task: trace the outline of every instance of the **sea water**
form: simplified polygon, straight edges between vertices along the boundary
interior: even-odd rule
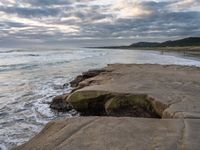
[[[49,107],[49,103],[53,97],[70,91],[71,90],[70,86],[62,86],[66,83],[69,83],[72,79],[82,72],[91,69],[100,68],[113,63],[130,63],[143,64],[147,63],[156,64],[176,64],[181,65],[196,66],[200,67],[200,58],[190,57],[177,54],[164,54],[160,52],[152,51],[126,50],[96,49],[77,48],[79,49],[51,49],[47,50],[35,49],[1,49],[0,52],[0,150],[9,149],[17,145],[23,144],[40,131],[44,127],[46,123],[54,119],[57,119],[71,117],[78,115],[74,110],[66,113],[59,113],[52,111]]]

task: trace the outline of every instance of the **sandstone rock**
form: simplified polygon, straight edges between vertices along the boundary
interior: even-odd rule
[[[86,91],[82,90],[84,91],[78,91],[74,93],[69,97],[67,101],[72,104],[75,109],[81,113],[81,115],[85,115],[92,116],[90,115],[97,116],[103,116],[101,115],[110,116],[126,116],[139,117],[158,118],[160,117],[153,108],[152,104],[148,101],[147,95],[143,94],[137,95],[131,94],[111,93],[104,91]]]
[[[107,99],[106,97],[108,93],[103,91],[90,91],[86,92],[74,92],[67,100],[73,107],[73,108],[81,113],[81,115],[88,115],[90,116],[95,115],[99,116],[100,115],[106,115],[104,105]]]
[[[69,95],[70,94],[65,94],[63,95],[57,96],[53,98],[51,103],[50,104],[50,108],[54,109],[58,111],[62,111],[62,112],[71,110],[72,108],[72,107],[66,100],[66,99]]]
[[[200,118],[200,103],[199,99],[200,95],[200,68],[183,66],[171,65],[131,65],[113,64],[115,65],[109,65],[105,70],[110,70],[100,75],[87,80],[87,82],[98,80],[101,76],[101,84],[97,85],[88,86],[81,89],[73,93],[68,99],[77,110],[82,111],[82,109],[87,109],[91,104],[91,100],[95,100],[97,96],[98,100],[100,95],[116,93],[121,94],[129,94],[138,95],[143,94],[147,95],[148,102],[151,103],[154,110],[157,114],[163,118]],[[101,96],[102,102],[99,102],[101,105],[109,99],[109,97]],[[105,82],[102,81],[104,78]],[[109,82],[105,81],[109,80]]]
[[[78,75],[75,79],[70,82],[70,86],[73,87],[77,87],[80,82],[84,80],[82,76],[83,75]]]
[[[97,69],[95,70],[90,70],[86,72],[83,72],[82,74],[84,78],[90,78],[98,75],[103,72],[107,71],[103,69]]]
[[[154,149],[163,150],[174,150],[178,149],[185,150],[199,150],[200,144],[199,140],[200,138],[200,133],[198,132],[200,129],[200,119],[151,119],[127,117],[85,117],[77,118],[71,118],[60,121],[53,121],[47,124],[45,128],[37,135],[28,142],[24,144],[13,149],[14,150],[81,150],[145,150]]]
[[[160,118],[159,114],[153,109],[152,103],[149,102],[148,99],[147,95],[143,94],[138,95],[130,94],[116,94],[112,95],[111,93],[112,97],[105,103],[105,108],[107,115],[112,116],[127,116],[136,117],[155,118]]]
[[[107,71],[94,77],[87,79],[87,83],[94,83],[91,85],[80,89],[70,94],[66,100],[84,115],[99,115],[124,116],[122,117],[76,117],[58,121],[53,121],[47,124],[45,128],[37,135],[28,142],[13,149],[16,150],[52,150],[63,150],[67,149],[74,150],[111,150],[121,150],[128,149],[147,150],[151,149],[168,150],[176,149],[187,150],[198,150],[200,146],[200,133],[198,132],[200,129],[200,68],[172,65],[131,65],[117,64],[109,65],[104,69]],[[141,117],[153,117],[157,115],[163,119],[147,118]],[[126,117],[127,113],[140,118]]]
[[[100,69],[96,70],[90,70],[86,72],[83,72],[82,75],[77,76],[74,80],[70,82],[71,87],[76,87],[80,84],[79,83],[87,79],[98,75],[102,72],[106,72],[105,71],[104,69]]]

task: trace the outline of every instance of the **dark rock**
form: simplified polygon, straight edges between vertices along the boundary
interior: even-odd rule
[[[82,75],[78,75],[74,80],[70,82],[71,87],[76,87],[80,84],[79,83],[89,78],[94,77],[98,75],[102,72],[105,72],[107,70],[101,69],[97,70],[90,70],[86,72],[83,72]]]
[[[121,117],[125,116],[134,117],[153,118],[160,118],[160,117],[156,111],[154,109],[151,103],[148,99],[148,96],[145,94],[114,94],[113,97],[108,100],[105,104],[105,108],[107,115],[112,116],[117,116]]]
[[[70,94],[65,94],[63,95],[57,96],[53,98],[52,102],[50,104],[50,108],[54,109],[58,111],[62,111],[63,112],[68,111],[74,108],[66,101],[66,100],[69,95]]]
[[[70,82],[71,87],[77,87],[80,82],[84,80],[82,75],[78,75],[75,79]]]
[[[65,83],[64,85],[63,83],[63,88],[68,88],[69,87],[69,83]]]
[[[105,71],[104,69],[101,69],[97,70],[90,70],[86,72],[83,72],[82,74],[84,78],[90,78],[96,76],[102,72],[106,72]]]

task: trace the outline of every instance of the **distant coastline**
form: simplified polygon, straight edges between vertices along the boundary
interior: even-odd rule
[[[126,46],[112,46],[94,47],[86,47],[89,48],[93,48],[110,49],[129,49],[136,50],[134,49],[145,50],[152,50],[169,51],[187,51],[200,52],[200,37],[190,37],[186,38],[172,41],[167,41],[159,43],[160,42],[142,42],[134,43],[130,45]]]

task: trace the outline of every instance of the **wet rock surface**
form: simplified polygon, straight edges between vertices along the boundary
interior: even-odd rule
[[[69,86],[69,85],[74,88],[71,92],[72,93],[78,90],[79,89],[83,88],[92,84],[92,82],[91,81],[87,82],[87,78],[88,79],[96,76],[103,72],[107,72],[106,71],[105,69],[96,69],[94,70],[88,70],[87,72],[83,72],[82,75],[79,75],[73,80],[69,83],[65,83],[62,87]],[[67,97],[71,94],[69,93],[65,93],[67,94],[55,96],[52,100],[50,104],[50,108],[57,111],[64,112],[68,111],[74,108],[73,107],[67,100]],[[96,84],[96,81],[93,83]],[[85,80],[86,82],[84,82]]]
[[[66,100],[69,95],[70,94],[63,94],[65,95],[60,95],[53,98],[51,103],[50,104],[50,108],[56,110],[56,111],[65,112],[73,109],[72,105],[66,101]]]
[[[79,85],[79,83],[85,80],[96,76],[103,72],[106,72],[106,70],[102,69],[97,69],[95,70],[88,70],[87,72],[83,72],[82,75],[78,75],[75,79],[70,82],[71,87],[76,87],[76,89]],[[83,87],[82,85],[81,89]]]

